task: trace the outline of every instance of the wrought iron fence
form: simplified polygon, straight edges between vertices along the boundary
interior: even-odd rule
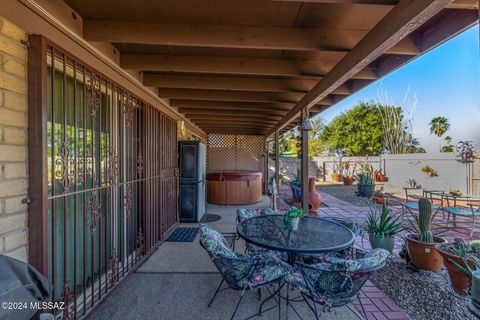
[[[83,317],[127,274],[134,269],[143,256],[151,251],[177,221],[177,155],[176,122],[76,59],[44,38],[34,35],[30,56],[29,77],[42,80],[35,83],[37,87],[29,89],[31,94],[40,92],[44,97],[29,106],[38,115],[30,115],[29,124],[39,126],[42,130],[32,130],[31,134],[43,133],[42,146],[29,151],[30,157],[40,158],[42,165],[31,165],[31,169],[47,171],[40,175],[34,174],[30,176],[30,184],[42,184],[42,195],[31,194],[31,198],[44,204],[34,203],[30,210],[30,245],[38,249],[29,254],[30,261],[50,278],[53,284],[53,301],[64,301],[68,309],[55,312],[68,319]],[[42,240],[43,246],[33,242]],[[43,113],[38,116],[39,108]],[[36,137],[29,137],[31,142]]]

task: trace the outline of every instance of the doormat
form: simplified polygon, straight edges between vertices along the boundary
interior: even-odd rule
[[[168,237],[166,241],[171,242],[192,242],[195,238],[199,230],[199,228],[198,228],[177,227],[179,228],[175,229],[173,233]]]
[[[210,223],[218,221],[221,219],[221,216],[214,214],[204,214],[204,215],[200,221],[202,223]]]

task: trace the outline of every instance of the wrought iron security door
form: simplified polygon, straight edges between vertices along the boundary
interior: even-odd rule
[[[29,261],[48,276],[53,284],[53,300],[65,302],[68,309],[55,311],[64,318],[78,318],[85,315],[154,247],[177,222],[176,205],[177,201],[176,180],[177,162],[176,123],[152,107],[41,37],[32,36],[29,68],[30,98],[31,112],[28,125],[34,126],[29,135],[29,142],[41,140],[41,150],[34,148],[29,151],[31,169],[43,172],[31,175],[30,184],[44,186],[31,188],[30,192],[32,200],[29,223]],[[38,99],[38,92],[43,98]]]

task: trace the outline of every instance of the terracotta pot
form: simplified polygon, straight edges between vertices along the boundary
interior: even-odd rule
[[[317,210],[321,204],[321,195],[316,191],[315,182],[315,178],[310,178],[309,181],[309,213],[311,214],[315,214],[316,216]]]
[[[341,180],[341,174],[337,173],[333,173],[331,174],[332,180],[332,181],[336,182],[340,182]]]
[[[385,199],[384,195],[374,195],[373,194],[372,199],[375,203],[381,204],[385,203]]]
[[[464,261],[457,256],[445,250],[442,250],[441,246],[437,246],[437,250],[442,257],[450,278],[451,284],[454,291],[461,295],[466,295],[470,280],[464,273],[460,271],[456,265],[452,263],[452,261],[464,267],[465,267]]]
[[[385,180],[386,176],[383,174],[379,172],[378,172],[376,173],[375,174],[375,180],[378,182],[385,182]]]
[[[443,265],[443,260],[441,256],[438,252],[436,248],[436,244],[446,243],[445,239],[435,236],[433,237],[434,243],[427,243],[419,241],[416,234],[410,233],[405,236],[407,243],[409,256],[413,264],[417,267],[424,270],[439,272]]]
[[[345,186],[349,186],[353,185],[353,179],[354,178],[350,177],[343,176],[342,179],[343,177],[343,182]]]

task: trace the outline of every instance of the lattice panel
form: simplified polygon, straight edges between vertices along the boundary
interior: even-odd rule
[[[263,172],[264,154],[264,136],[246,135],[208,134],[207,155],[207,171],[211,172],[215,171],[232,170],[250,170]]]

